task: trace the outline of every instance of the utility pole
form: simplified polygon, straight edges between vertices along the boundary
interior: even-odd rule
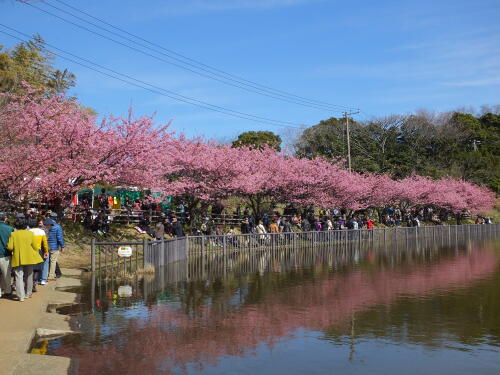
[[[346,127],[347,147],[348,168],[349,173],[351,173],[351,158],[350,143],[350,139],[349,120],[349,116],[360,113],[359,112],[359,110],[354,112],[352,110],[348,112],[343,112],[344,116],[346,120]]]

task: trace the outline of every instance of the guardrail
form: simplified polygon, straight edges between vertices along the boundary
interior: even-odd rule
[[[413,227],[396,227],[354,230],[342,230],[307,232],[289,232],[257,234],[235,234],[190,236],[152,241],[146,239],[138,242],[97,242],[92,239],[91,248],[91,259],[92,271],[101,270],[121,270],[125,273],[132,273],[145,268],[163,266],[192,258],[202,257],[208,254],[230,254],[235,252],[284,249],[319,248],[331,247],[337,248],[350,245],[360,245],[366,243],[393,243],[397,245],[399,241],[412,241],[417,243],[451,243],[478,236],[494,238],[499,235],[500,223],[480,225],[460,225]]]

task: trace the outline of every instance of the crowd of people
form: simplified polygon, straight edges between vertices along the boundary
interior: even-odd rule
[[[305,232],[317,231],[373,229],[377,221],[381,224],[391,227],[404,225],[409,226],[420,226],[423,219],[440,225],[441,221],[431,208],[423,209],[416,212],[407,212],[403,214],[401,208],[387,208],[379,221],[372,212],[356,213],[350,213],[344,210],[332,209],[321,210],[317,212],[312,208],[300,210],[289,204],[284,209],[282,214],[277,210],[259,215],[257,221],[247,208],[242,211],[238,207],[233,214],[233,220],[229,230],[230,234],[234,233],[237,227],[242,234],[258,233],[256,234],[301,231]],[[194,234],[215,235],[224,233],[224,226],[208,214],[200,223],[196,223],[192,230]]]
[[[45,285],[49,282],[55,281],[61,274],[57,262],[59,256],[65,249],[63,230],[57,221],[57,215],[50,212],[38,214],[33,210],[28,210],[24,213],[16,214],[15,217],[10,217],[5,213],[0,213],[0,298],[16,298],[20,303],[31,297],[33,293],[37,291],[37,285]]]
[[[191,235],[214,235],[239,233],[243,234],[258,233],[256,234],[298,231],[318,231],[341,230],[372,229],[376,226],[383,225],[389,227],[400,226],[419,227],[424,221],[438,226],[449,219],[447,211],[437,210],[430,206],[416,209],[406,210],[396,206],[386,208],[379,212],[374,210],[354,211],[335,209],[336,208],[316,210],[312,207],[298,208],[291,204],[285,206],[283,210],[273,207],[264,212],[257,215],[248,208],[237,207],[233,210],[229,210],[219,202],[198,209],[196,213],[187,211],[185,203],[181,202],[174,206],[142,199],[131,200],[126,198],[118,215],[123,215],[123,210],[137,218],[138,222],[136,229],[140,234],[148,234],[151,238],[160,239],[166,236],[175,237],[184,236],[186,231]],[[116,219],[117,212],[109,208],[108,200],[104,196],[98,199],[98,209],[86,208],[83,214],[83,225],[97,235],[106,235],[109,231],[111,222]],[[490,218],[478,217],[476,223],[492,223]]]
[[[165,214],[160,215],[160,219],[156,223],[152,223],[151,217],[146,213],[141,219],[138,226],[136,228],[140,233],[147,234],[156,239],[163,239],[167,235],[173,237],[181,237],[185,236],[182,222],[172,213],[167,216]]]

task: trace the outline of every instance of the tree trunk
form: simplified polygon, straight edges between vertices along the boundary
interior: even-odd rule
[[[250,204],[250,206],[252,210],[255,221],[257,224],[257,222],[261,216],[262,201],[262,197],[260,194],[256,194],[256,195],[247,197]]]

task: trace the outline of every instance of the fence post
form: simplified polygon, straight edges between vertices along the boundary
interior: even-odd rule
[[[173,250],[173,252],[171,248],[170,250],[172,254],[173,253],[174,258],[176,258],[178,254],[179,248],[179,244],[180,238],[178,237],[177,236],[174,242]]]
[[[96,252],[95,243],[95,238],[92,238],[91,241],[91,271],[94,272],[96,271],[96,255],[95,250]]]
[[[163,266],[164,264],[165,266],[165,239],[163,238],[160,243],[160,248],[159,265]]]
[[[186,245],[185,246],[185,257],[187,260],[189,253],[189,238],[187,234],[185,236]]]
[[[223,253],[226,254],[227,248],[227,244],[226,235],[224,232],[223,237]]]
[[[148,246],[148,240],[149,239],[145,238],[143,240],[143,268],[145,268],[147,263],[147,258],[149,254],[148,250],[147,252]]]
[[[92,312],[95,312],[96,300],[95,296],[96,282],[96,275],[93,273],[91,276],[91,300]]]

